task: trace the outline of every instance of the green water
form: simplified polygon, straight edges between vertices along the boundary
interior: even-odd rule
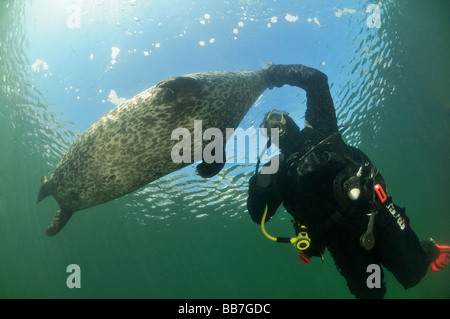
[[[286,6],[266,1],[213,1],[193,3],[176,1],[175,9],[148,7],[143,3],[106,1],[94,8],[84,9],[83,26],[92,18],[91,29],[70,30],[52,28],[48,20],[60,21],[57,13],[65,14],[64,7],[77,1],[69,1],[44,20],[37,9],[50,3],[55,11],[58,5],[51,1],[10,1],[0,0],[0,298],[353,298],[327,252],[324,263],[316,259],[308,266],[299,262],[294,247],[275,244],[265,239],[246,213],[246,190],[255,164],[229,165],[216,177],[206,181],[194,175],[194,167],[188,167],[125,197],[75,214],[64,230],[54,238],[46,237],[44,232],[59,207],[51,197],[36,205],[41,176],[50,174],[73,140],[91,123],[115,105],[105,102],[111,87],[120,96],[130,97],[170,76],[215,69],[257,69],[269,60],[279,63],[301,63],[317,67],[328,74],[340,122],[350,124],[346,137],[349,143],[360,147],[368,154],[387,180],[389,192],[398,204],[406,207],[414,229],[421,238],[432,237],[439,242],[450,244],[449,166],[450,150],[449,38],[448,1],[382,1],[382,27],[378,30],[366,28],[368,1],[315,1]],[[387,298],[450,298],[450,269],[437,273],[429,272],[419,285],[406,291],[386,272]],[[285,88],[267,92],[242,122],[244,127],[259,123],[264,113],[273,107],[286,107],[300,124],[305,105],[303,92]],[[273,233],[289,235],[292,231],[288,215],[281,210],[268,226]],[[150,16],[140,16],[139,26],[115,23],[102,34],[101,22],[108,26],[107,15],[112,12],[120,19],[133,21],[135,6]],[[66,267],[75,263],[81,268],[81,288],[68,289]],[[228,26],[228,18],[244,22],[244,27],[234,24],[225,36],[220,33],[222,24]],[[111,46],[121,46],[117,65],[110,65]],[[38,57],[50,66],[37,72],[32,67]],[[335,12],[345,8],[356,10],[337,19]],[[297,22],[285,22],[286,12],[301,17]],[[106,57],[104,65],[96,62],[102,51]],[[132,55],[135,47],[150,54]],[[214,29],[196,34],[203,25]],[[308,17],[318,17],[318,23],[307,21]],[[172,15],[172,25],[163,20]],[[135,43],[126,49],[126,41]],[[269,19],[278,16],[276,23]]]

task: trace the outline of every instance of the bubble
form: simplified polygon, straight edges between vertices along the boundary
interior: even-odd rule
[[[294,22],[298,21],[298,16],[294,16],[289,14],[286,14],[285,19],[286,20],[289,22]]]

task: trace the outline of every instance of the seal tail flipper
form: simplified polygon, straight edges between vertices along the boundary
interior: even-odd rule
[[[59,231],[63,230],[62,229],[69,220],[73,214],[73,212],[66,211],[62,210],[58,210],[60,211],[57,211],[55,216],[52,222],[48,227],[46,231],[46,235],[51,236],[56,235]]]
[[[43,199],[48,196],[52,194],[52,190],[51,183],[49,183],[46,176],[43,176],[41,180],[41,185],[38,196],[37,203],[38,203]]]

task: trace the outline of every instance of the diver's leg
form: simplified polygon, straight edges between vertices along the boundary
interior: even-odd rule
[[[377,257],[373,250],[369,251],[363,249],[360,244],[360,237],[367,226],[367,222],[364,216],[353,216],[353,217],[342,220],[329,231],[329,234],[327,247],[330,252],[341,275],[346,279],[349,290],[358,299],[379,299],[383,298],[386,292],[386,287],[384,281],[384,275],[383,270]],[[372,285],[368,285],[368,281],[372,282],[369,278],[372,274],[369,267],[371,265],[377,265],[380,272],[377,281],[379,286],[372,287]]]
[[[393,205],[390,212],[388,209],[382,209],[377,213],[375,224],[376,229],[375,234],[375,249],[380,258],[383,265],[392,273],[405,289],[412,287],[418,284],[425,275],[431,261],[419,240],[417,236],[411,228],[407,217],[403,208]],[[392,216],[399,216],[395,214],[400,214],[401,219]]]

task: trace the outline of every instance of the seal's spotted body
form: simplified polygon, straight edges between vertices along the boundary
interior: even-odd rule
[[[74,212],[112,200],[131,192],[155,180],[187,165],[183,163],[177,164],[172,161],[171,154],[172,148],[177,141],[171,141],[172,131],[177,128],[187,128],[190,133],[194,132],[194,120],[201,120],[203,128],[215,127],[224,132],[226,128],[235,128],[256,100],[267,87],[265,70],[260,71],[212,72],[199,73],[168,79],[132,98],[109,112],[98,120],[79,136],[59,163],[49,180],[44,178],[37,202],[52,194],[62,209],[57,212],[54,220],[47,230],[47,235],[53,235],[59,232]]]

